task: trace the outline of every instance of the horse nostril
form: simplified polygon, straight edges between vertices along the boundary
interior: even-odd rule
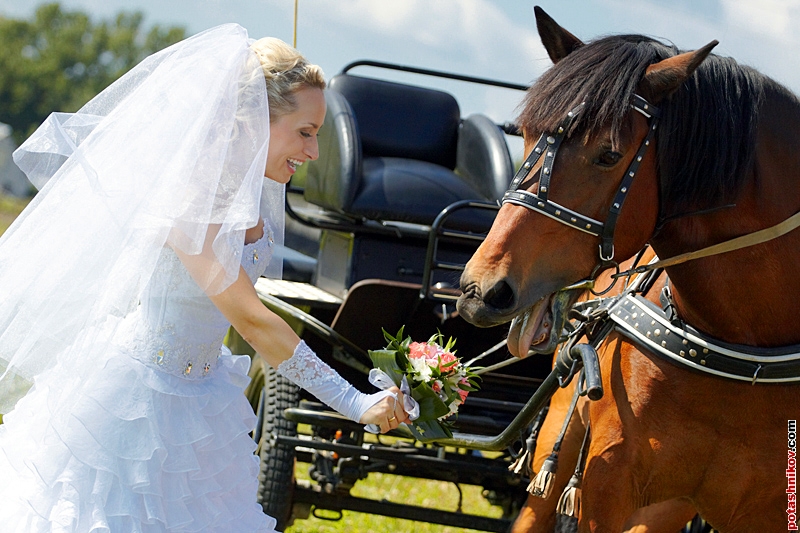
[[[515,298],[514,292],[508,283],[504,280],[500,280],[492,287],[488,290],[484,298],[484,302],[488,305],[496,309],[500,310],[508,308],[513,305]]]
[[[460,288],[464,296],[469,298],[473,298],[479,295],[479,288],[475,282],[471,282],[465,285],[462,280]]]

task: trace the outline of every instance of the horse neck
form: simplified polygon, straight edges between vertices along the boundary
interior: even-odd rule
[[[800,330],[796,324],[797,297],[800,288],[800,228],[779,238],[756,246],[685,263],[667,269],[680,317],[694,327],[718,339],[739,344],[762,346],[782,346],[800,343]],[[800,211],[800,105],[789,94],[774,94],[774,90],[765,99],[760,109],[755,164],[737,198],[735,207],[707,214],[673,220],[652,241],[653,248],[662,259],[718,243],[777,224]]]

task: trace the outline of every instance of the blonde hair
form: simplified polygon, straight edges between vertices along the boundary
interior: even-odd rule
[[[266,37],[256,41],[250,46],[259,59],[266,81],[269,104],[270,121],[296,110],[297,104],[294,95],[296,91],[306,87],[325,89],[326,85],[323,72],[319,66],[312,64],[297,50],[281,40],[273,37]]]

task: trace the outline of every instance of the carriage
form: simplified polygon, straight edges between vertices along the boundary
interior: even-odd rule
[[[457,340],[458,355],[465,361],[479,357],[481,367],[494,367],[483,373],[481,390],[473,393],[458,414],[456,432],[448,444],[419,444],[403,426],[377,442],[365,440],[364,428],[340,417],[269,369],[255,364],[249,394],[259,420],[255,435],[261,459],[259,499],[267,513],[277,518],[279,529],[310,512],[351,510],[489,531],[506,531],[523,501],[527,478],[509,471],[534,418],[548,399],[544,394],[529,402],[551,371],[551,361],[511,359],[505,347],[506,327],[475,328],[457,315],[458,275],[491,225],[501,196],[514,173],[506,135],[515,133],[512,124],[497,124],[479,113],[462,118],[457,100],[446,91],[352,74],[356,67],[407,72],[525,91],[525,86],[441,72],[363,60],[349,65],[331,81],[325,95],[328,111],[319,139],[320,159],[306,164],[307,174],[295,177],[287,190],[287,229],[283,280],[260,279],[255,287],[264,304],[285,318],[319,355],[363,391],[375,390],[366,380],[371,363],[366,350],[384,347],[383,330],[394,333],[401,327],[415,340],[425,340],[437,332]],[[503,508],[501,519],[359,498],[349,494],[353,485],[372,471],[481,486],[490,502]],[[295,480],[295,461],[311,464],[311,483]],[[229,344],[240,342],[233,331]]]

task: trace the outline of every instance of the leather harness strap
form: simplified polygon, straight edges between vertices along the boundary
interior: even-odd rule
[[[501,202],[514,204],[528,208],[573,228],[600,238],[599,253],[602,267],[613,263],[614,253],[614,233],[618,216],[634,178],[647,150],[654,138],[660,112],[658,108],[649,103],[639,95],[634,95],[631,104],[632,109],[644,115],[649,120],[649,129],[620,183],[610,206],[605,223],[601,222],[572,210],[552,201],[548,197],[553,166],[559,147],[568,134],[572,124],[585,107],[584,102],[571,109],[552,134],[543,133],[512,180]],[[518,189],[543,154],[544,158],[540,171],[538,191],[534,192]]]
[[[652,142],[657,128],[660,110],[635,93],[631,103],[632,109],[644,115],[649,120],[649,130],[625,173],[612,202],[605,222],[601,222],[553,202],[548,197],[553,166],[558,149],[567,135],[572,124],[585,107],[583,102],[571,110],[552,134],[543,133],[513,178],[501,202],[515,204],[528,208],[573,228],[600,238],[599,253],[601,262],[599,267],[614,266],[614,234],[617,220],[628,191],[646,151]],[[760,244],[779,237],[800,227],[800,211],[793,216],[774,226],[695,251],[682,254],[656,263],[617,273],[613,277],[618,278],[647,272],[701,258],[724,253]],[[540,172],[539,186],[536,193],[518,189],[543,154],[544,159]],[[574,288],[586,282],[582,282],[569,288]]]

